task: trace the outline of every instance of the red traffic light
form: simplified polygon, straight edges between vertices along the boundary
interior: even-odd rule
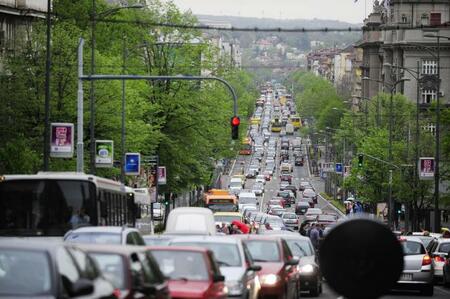
[[[240,118],[236,116],[235,116],[233,117],[232,117],[231,121],[231,125],[234,126],[239,126],[240,124]]]

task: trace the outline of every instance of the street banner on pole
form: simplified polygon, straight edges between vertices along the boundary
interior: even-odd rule
[[[101,167],[106,168],[114,166],[113,165],[113,141],[111,140],[96,140],[95,143],[96,155],[95,159],[96,167],[103,168]]]
[[[335,172],[339,174],[342,174],[343,170],[343,166],[342,163],[336,163],[335,166]]]
[[[334,163],[328,162],[326,162],[322,164],[323,166],[322,168],[324,172],[331,172],[335,171],[335,167]]]
[[[434,157],[421,157],[419,160],[419,178],[422,180],[430,180],[434,179],[435,171],[435,164]]]
[[[73,158],[74,130],[74,124],[70,123],[51,123],[51,136],[50,155],[51,157],[66,158]]]
[[[165,166],[162,166],[158,167],[158,185],[165,185],[167,182],[167,177],[166,168]]]
[[[140,173],[140,153],[126,153],[125,156],[125,174],[128,175],[139,175]]]

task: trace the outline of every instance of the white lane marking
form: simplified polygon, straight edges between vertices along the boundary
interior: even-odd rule
[[[237,160],[238,159],[234,159],[233,165],[232,166],[228,175],[231,176],[233,172],[235,165],[235,164]]]
[[[444,288],[439,286],[435,286],[435,289],[440,291],[446,294],[450,294],[450,291],[445,289]]]

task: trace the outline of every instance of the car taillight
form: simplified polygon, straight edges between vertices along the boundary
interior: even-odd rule
[[[116,288],[115,290],[114,288],[113,294],[116,298],[120,298],[121,296],[121,290]]]
[[[435,256],[434,258],[435,262],[445,262],[445,259],[441,256]]]
[[[430,256],[429,255],[425,255],[423,258],[422,262],[422,266],[430,265],[432,261]]]

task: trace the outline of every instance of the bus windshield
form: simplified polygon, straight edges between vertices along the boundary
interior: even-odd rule
[[[66,180],[46,180],[25,180],[5,181],[0,184],[0,235],[31,236],[60,236],[70,229],[85,225],[96,225],[95,188],[94,184],[86,181]]]

